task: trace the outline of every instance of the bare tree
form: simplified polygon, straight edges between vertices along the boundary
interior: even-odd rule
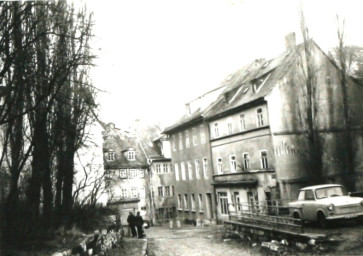
[[[352,66],[354,59],[354,53],[352,48],[346,47],[345,42],[345,19],[341,20],[337,14],[336,18],[337,20],[337,31],[338,45],[335,49],[336,56],[338,61],[340,76],[339,74],[342,95],[343,105],[343,131],[345,143],[345,150],[346,154],[345,161],[345,165],[347,172],[344,176],[347,188],[351,191],[355,191],[355,178],[354,157],[353,140],[351,130],[351,116],[349,102],[348,84],[350,76],[352,70]]]
[[[322,145],[323,143],[323,137],[319,133],[319,118],[318,113],[319,105],[317,79],[317,75],[319,70],[314,59],[314,48],[315,46],[313,40],[310,38],[309,31],[304,14],[303,9],[300,7],[300,23],[303,40],[302,49],[298,51],[298,62],[299,78],[302,79],[302,102],[298,104],[299,106],[299,116],[302,126],[306,132],[306,136],[309,150],[310,177],[310,181],[315,184],[322,182],[323,155]]]

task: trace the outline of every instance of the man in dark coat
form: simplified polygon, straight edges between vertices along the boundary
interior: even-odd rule
[[[136,223],[136,218],[132,212],[129,212],[129,217],[128,215],[127,221],[131,230],[131,233],[132,237],[136,237],[137,236],[135,227]]]
[[[140,213],[138,210],[137,215],[135,218],[135,221],[137,229],[138,234],[138,238],[142,238],[144,237],[143,230],[143,221],[144,223],[142,216],[141,218]]]

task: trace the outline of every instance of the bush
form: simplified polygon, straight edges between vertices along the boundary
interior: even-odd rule
[[[81,206],[76,204],[73,209],[72,217],[71,222],[71,226],[76,226],[84,232],[88,232],[93,231],[100,228],[107,228],[109,225],[109,223],[106,223],[107,216],[115,214],[115,211],[107,207],[88,205]]]

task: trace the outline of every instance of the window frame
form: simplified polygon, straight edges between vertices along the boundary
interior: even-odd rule
[[[194,163],[195,165],[195,167],[196,179],[200,179],[201,178],[200,171],[199,159],[195,159]]]
[[[176,181],[179,181],[180,180],[179,173],[179,164],[178,163],[174,163],[174,167],[175,177]]]
[[[244,171],[249,171],[250,169],[250,163],[249,152],[243,152],[242,155],[243,167]],[[246,156],[248,157],[245,157]]]
[[[181,167],[181,178],[183,179],[180,179],[185,181],[186,179],[186,172],[185,163],[183,162],[180,163]]]
[[[219,124],[220,123],[216,122],[214,124],[214,138],[219,138],[220,137],[219,130]]]
[[[228,215],[229,211],[228,206],[229,201],[228,200],[228,194],[229,193],[220,191],[219,193],[218,191],[218,196],[219,206],[220,206],[219,208],[221,215]],[[223,193],[223,197],[222,195]]]
[[[264,120],[263,109],[262,107],[258,107],[256,110],[256,123],[257,127],[263,127],[264,125]],[[259,111],[260,109],[260,113]]]
[[[111,152],[107,152],[106,155],[106,161],[115,161],[115,152],[113,151],[109,151]]]
[[[261,169],[267,169],[269,168],[268,163],[268,151],[266,150],[261,150],[260,153],[260,159],[261,165]],[[266,154],[264,158],[262,154],[264,153]]]
[[[127,153],[127,157],[128,161],[135,161],[136,159],[136,154],[134,150],[129,150]]]
[[[217,160],[217,174],[223,174],[223,162],[221,157],[218,157]]]
[[[203,174],[205,179],[208,179],[209,175],[208,174],[208,158],[204,158],[202,159],[203,163],[202,161],[203,165]]]
[[[193,172],[192,165],[192,161],[188,161],[187,164],[188,174],[189,180],[193,180]]]
[[[231,173],[236,173],[237,171],[237,162],[236,155],[230,155],[230,169]],[[234,157],[234,160],[231,159]]]
[[[245,113],[242,113],[239,115],[240,119],[240,130],[241,132],[246,131],[246,122]]]
[[[204,212],[203,196],[203,194],[198,194],[198,200],[199,212]]]

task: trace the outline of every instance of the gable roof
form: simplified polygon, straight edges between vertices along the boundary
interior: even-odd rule
[[[277,83],[281,79],[282,79],[289,70],[291,64],[296,53],[295,51],[289,50],[277,57],[263,62],[255,61],[232,74],[226,82],[227,86],[214,105],[209,111],[204,114],[204,118],[207,120],[211,120],[227,114],[236,109],[249,107],[255,104],[259,104],[264,101],[264,97],[269,94],[271,90]],[[254,84],[259,85],[257,90],[254,90]]]
[[[216,100],[225,87],[226,86],[222,84],[222,85],[210,91],[209,91],[196,99],[186,104],[190,106],[190,104],[194,104],[196,105],[195,110],[191,112],[193,113],[183,115],[177,122],[170,126],[164,129],[163,134],[168,134],[192,125],[199,122],[203,120],[203,113],[209,109]]]

